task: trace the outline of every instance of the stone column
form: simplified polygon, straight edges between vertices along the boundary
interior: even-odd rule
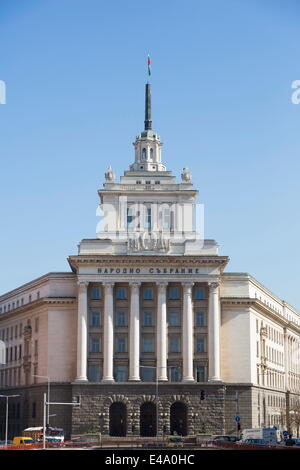
[[[83,382],[87,381],[87,329],[88,313],[87,294],[88,282],[84,281],[78,281],[78,305],[77,328],[77,373],[76,382]]]
[[[209,305],[208,309],[209,325],[209,332],[208,330],[209,338],[209,376],[208,380],[213,382],[216,381],[221,381],[220,374],[220,314],[219,291],[219,282],[212,282],[207,285],[209,285]]]
[[[140,309],[139,294],[139,290],[141,283],[135,282],[129,283],[131,288],[130,305],[130,329],[129,352],[129,381],[140,381],[140,372],[139,368],[140,354]]]
[[[157,346],[156,350],[157,354],[157,380],[162,381],[168,381],[167,370],[167,317],[166,296],[167,282],[158,282],[157,285],[158,292],[157,295]]]
[[[103,375],[102,382],[114,382],[113,371],[113,350],[114,346],[113,323],[114,312],[113,295],[113,289],[114,283],[110,282],[105,282],[107,283],[103,283],[104,289],[104,321],[103,344]]]
[[[183,314],[182,337],[182,343],[183,367],[182,382],[194,382],[193,363],[194,343],[193,314],[192,291],[193,283],[189,282],[182,283],[183,289]]]

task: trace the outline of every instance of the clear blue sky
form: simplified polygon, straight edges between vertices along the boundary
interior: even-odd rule
[[[300,309],[299,200],[300,106],[291,103],[291,82],[300,78],[300,3],[296,0],[199,0],[130,1],[72,0],[0,0],[0,36],[1,52],[0,77],[7,85],[7,104],[0,105],[1,199],[1,245],[0,292],[4,293],[47,272],[69,270],[66,257],[77,252],[77,243],[83,238],[94,238],[96,226],[97,191],[102,185],[104,173],[110,163],[119,177],[134,159],[132,143],[143,126],[144,89],[147,53],[152,56],[152,75],[153,125],[164,143],[163,162],[179,176],[184,165],[191,170],[195,186],[200,190],[199,201],[205,204],[205,235],[218,241],[223,255],[231,258],[227,271],[248,272],[281,297]]]

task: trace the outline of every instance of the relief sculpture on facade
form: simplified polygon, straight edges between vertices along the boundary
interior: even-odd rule
[[[157,232],[141,232],[143,233],[133,234],[128,238],[128,251],[136,252],[151,251],[155,251],[168,252],[170,245],[170,240],[160,232],[156,233]]]

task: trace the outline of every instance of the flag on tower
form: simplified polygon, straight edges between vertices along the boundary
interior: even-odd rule
[[[151,73],[151,64],[150,57],[148,54],[148,62],[147,60],[148,66],[148,74],[150,77]]]

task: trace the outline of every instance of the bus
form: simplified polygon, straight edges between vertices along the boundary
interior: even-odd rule
[[[63,443],[64,441],[64,432],[62,428],[58,428],[47,426],[46,429],[46,433],[45,440],[48,442],[52,442]],[[23,436],[30,437],[34,440],[40,442],[44,441],[43,440],[43,427],[41,426],[39,427],[30,427],[25,429],[22,434]]]

